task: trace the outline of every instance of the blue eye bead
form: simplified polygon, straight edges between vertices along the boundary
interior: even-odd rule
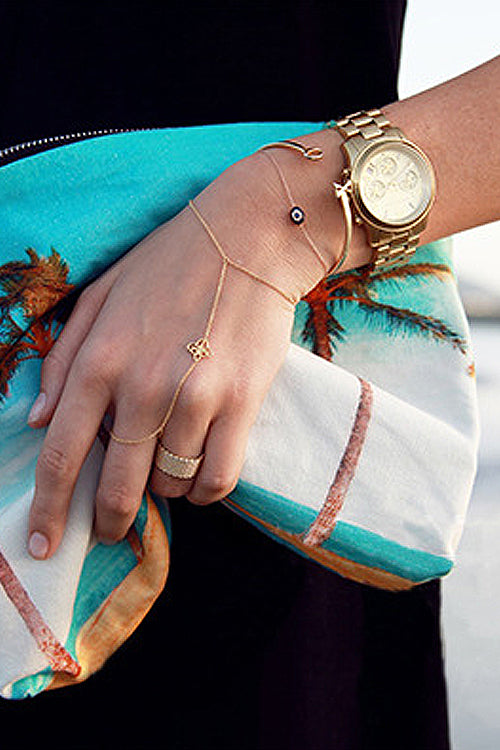
[[[290,217],[293,223],[299,225],[303,223],[305,219],[305,214],[303,210],[298,206],[294,206],[290,211]]]

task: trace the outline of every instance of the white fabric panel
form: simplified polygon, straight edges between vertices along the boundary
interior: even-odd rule
[[[401,544],[453,559],[457,536],[463,525],[475,467],[475,458],[470,439],[443,422],[374,387],[373,413],[357,471],[338,519],[375,532]]]
[[[472,480],[477,432],[473,410],[461,410],[461,430],[375,387],[372,415],[356,475],[350,485],[340,519],[414,548],[451,557],[461,528]],[[359,377],[293,344],[251,431],[247,455],[241,479],[319,511],[325,501],[351,433],[361,392]],[[63,543],[51,561],[37,562],[31,559],[25,548],[30,496],[7,507],[0,519],[0,547],[47,623],[63,644],[67,636],[80,571],[91,537],[93,504],[102,452],[97,446],[87,460],[78,482]],[[9,682],[46,667],[47,663],[5,593],[0,589],[0,617],[2,636],[0,643],[0,689],[7,696]],[[424,381],[417,393],[431,395],[429,411],[440,411],[439,398],[446,389],[446,383],[428,391]],[[399,368],[401,391],[406,381],[403,361]],[[433,371],[439,386],[440,370],[437,366]]]
[[[0,549],[46,623],[60,642],[64,644],[69,632],[74,602],[82,566],[90,542],[95,494],[99,469],[103,453],[102,448],[96,443],[84,464],[75,488],[63,541],[53,557],[45,561],[35,561],[27,552],[28,518],[32,495],[28,494],[18,501],[8,506],[0,517]],[[0,586],[0,620],[1,626],[0,649],[0,692],[7,698],[9,694],[9,684],[23,677],[37,672],[47,667],[47,660],[39,650],[36,643],[17,610]]]
[[[360,384],[357,378],[296,345],[291,345],[285,361],[266,398],[250,434],[245,463],[240,478],[264,489],[294,500],[319,511],[324,501],[348,439],[354,418],[360,393]]]
[[[452,558],[461,532],[474,475],[477,435],[476,413],[472,408],[460,409],[456,403],[453,410],[461,419],[460,430],[456,429],[458,418],[445,420],[432,415],[442,411],[440,397],[449,391],[442,379],[437,357],[436,367],[431,366],[427,382],[420,381],[418,392],[423,403],[427,395],[427,412],[374,386],[373,410],[358,467],[338,519],[374,532],[403,545]],[[292,344],[289,355],[265,401],[258,419],[251,432],[246,461],[241,476],[247,482],[319,510],[326,499],[351,432],[360,394],[359,380],[356,376]],[[408,369],[401,360],[399,369],[400,379],[395,382],[400,391],[408,391]]]

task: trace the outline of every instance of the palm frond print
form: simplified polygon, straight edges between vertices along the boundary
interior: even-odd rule
[[[28,248],[26,252],[28,257],[28,261],[11,261],[0,267],[0,403],[8,394],[8,384],[22,362],[31,359],[45,357],[55,340],[54,331],[58,303],[70,294],[74,288],[68,281],[69,268],[53,247],[48,257],[40,257],[33,248]]]
[[[437,318],[378,300],[378,285],[382,283],[386,289],[392,284],[399,288],[409,284],[422,284],[430,278],[440,281],[447,281],[452,273],[447,265],[423,262],[390,268],[373,273],[366,267],[322,280],[303,300],[309,307],[302,333],[302,339],[316,354],[330,360],[341,342],[345,341],[347,334],[336,314],[354,303],[363,314],[367,325],[373,330],[392,335],[421,335],[452,346],[465,354],[466,343],[463,337],[443,321]]]
[[[339,344],[347,339],[348,333],[337,316],[347,305],[355,304],[365,317],[366,323],[372,330],[378,330],[390,335],[418,334],[452,346],[466,354],[466,343],[462,336],[440,319],[378,300],[377,285],[383,282],[385,286],[393,284],[400,288],[410,283],[421,284],[431,277],[440,281],[448,280],[452,271],[445,264],[414,263],[373,273],[366,267],[322,280],[303,300],[309,307],[301,335],[303,341],[317,354],[331,360]],[[28,261],[12,261],[0,267],[0,403],[8,394],[8,384],[22,362],[29,359],[45,357],[55,340],[54,325],[58,320],[57,305],[74,290],[74,286],[68,283],[69,267],[53,247],[48,257],[40,257],[33,248],[27,248]]]

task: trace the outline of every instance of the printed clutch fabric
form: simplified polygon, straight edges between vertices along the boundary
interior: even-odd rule
[[[146,495],[127,539],[112,548],[98,544],[91,533],[94,495],[106,439],[100,434],[79,477],[63,542],[51,561],[35,562],[26,549],[27,519],[34,486],[34,470],[44,433],[30,429],[25,421],[38,390],[40,366],[68,313],[64,302],[155,228],[175,215],[226,167],[270,141],[294,137],[322,128],[320,123],[248,123],[106,135],[52,149],[0,167],[0,541],[0,690],[4,697],[19,698],[87,678],[122,643],[143,618],[166,584],[169,560],[169,509],[161,499]],[[326,278],[297,305],[292,346],[254,425],[240,482],[225,504],[282,543],[349,578],[396,591],[448,573],[453,564],[474,476],[477,442],[475,388],[467,327],[451,266],[449,241],[421,247],[409,265],[370,275],[365,268]]]

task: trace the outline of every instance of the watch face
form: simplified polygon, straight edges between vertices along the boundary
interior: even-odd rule
[[[359,163],[359,170],[356,176],[357,191],[362,205],[374,219],[384,225],[403,226],[413,223],[428,209],[434,195],[434,182],[432,169],[428,160],[417,148],[406,142],[402,141],[380,144],[366,151]]]

